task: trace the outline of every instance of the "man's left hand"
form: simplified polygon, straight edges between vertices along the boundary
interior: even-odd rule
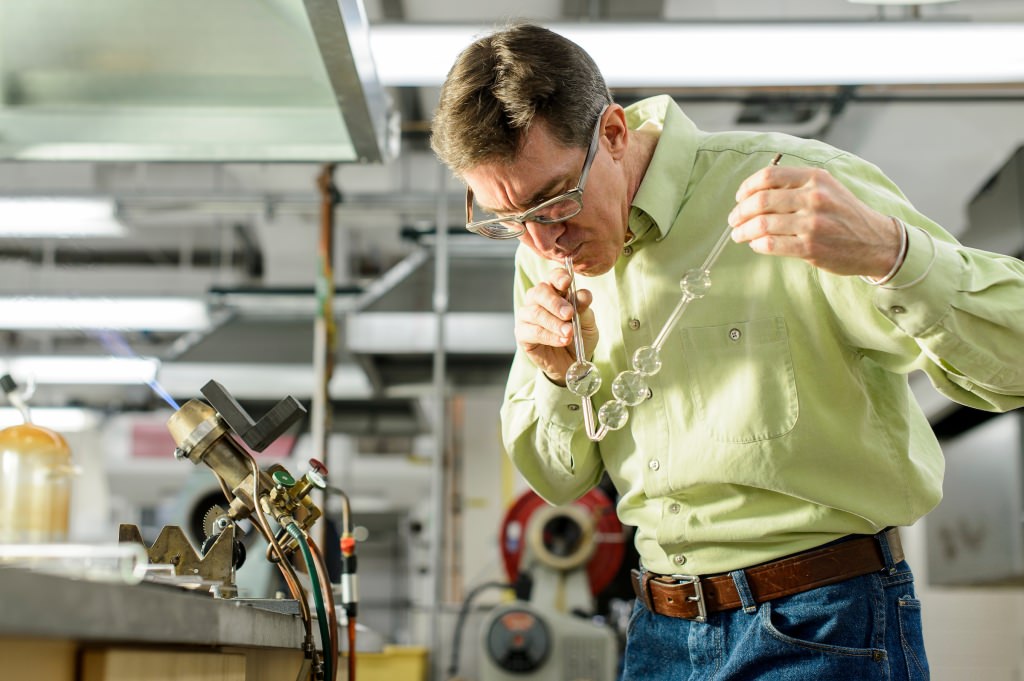
[[[900,232],[893,220],[867,206],[824,169],[802,167],[771,166],[757,172],[742,182],[736,196],[737,204],[727,219],[733,228],[732,239],[739,243],[748,243],[755,252],[772,255],[799,257],[820,268],[840,275],[861,275],[876,278],[884,277],[894,266],[900,250]]]

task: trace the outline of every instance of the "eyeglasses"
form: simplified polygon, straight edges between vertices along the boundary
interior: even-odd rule
[[[490,214],[484,219],[473,221],[473,193],[471,188],[467,187],[466,200],[466,230],[494,239],[508,239],[518,237],[526,231],[526,223],[553,224],[565,221],[579,214],[583,208],[583,193],[588,175],[598,148],[602,120],[607,106],[598,117],[579,180],[575,188],[544,201],[538,205],[518,215],[501,216]]]

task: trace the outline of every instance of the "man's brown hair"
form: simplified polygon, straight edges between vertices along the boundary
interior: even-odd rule
[[[586,147],[589,143],[597,117],[612,98],[601,73],[592,59],[581,47],[557,33],[536,25],[515,24],[475,41],[458,56],[442,87],[439,104],[432,121],[431,148],[457,176],[483,162],[514,162],[527,130],[537,121],[545,122],[555,139],[566,147]]]

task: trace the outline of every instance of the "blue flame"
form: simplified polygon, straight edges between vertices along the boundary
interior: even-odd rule
[[[114,357],[133,358],[139,357],[130,346],[126,339],[120,334],[109,329],[92,331],[91,333],[104,348]],[[173,409],[177,411],[181,407],[154,377],[146,383],[152,390],[159,397]]]
[[[154,392],[158,396],[166,402],[170,407],[176,411],[181,407],[159,383],[155,378],[146,383]]]

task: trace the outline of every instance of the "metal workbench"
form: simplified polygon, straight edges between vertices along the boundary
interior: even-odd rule
[[[221,600],[173,587],[143,583],[136,585],[89,582],[7,568],[0,571],[0,681],[29,679],[89,681],[154,680],[178,678],[243,681],[299,678],[303,667],[303,626],[299,616],[252,605],[244,601]]]

